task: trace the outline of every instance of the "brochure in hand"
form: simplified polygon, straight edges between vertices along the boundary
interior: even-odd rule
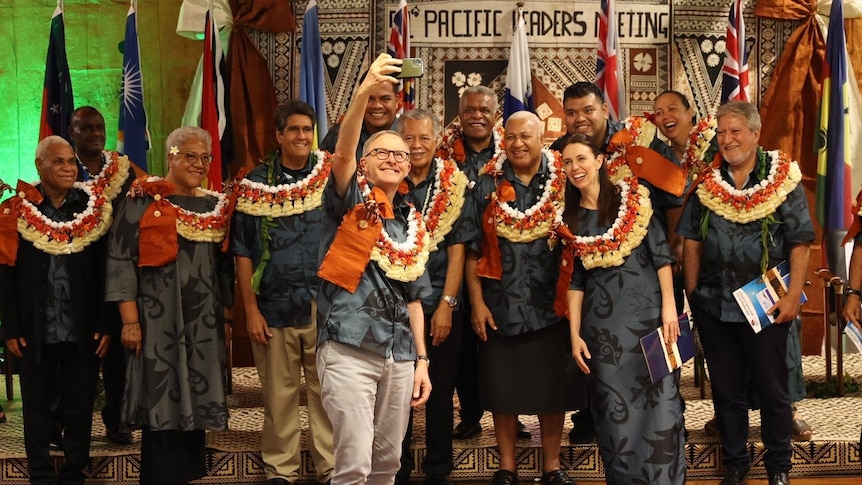
[[[696,352],[689,317],[685,312],[679,318],[680,335],[676,343],[672,345],[668,345],[664,337],[661,327],[641,338],[640,342],[652,382],[657,382],[675,370],[681,367],[684,363],[693,358]]]
[[[862,331],[851,322],[849,321],[845,324],[844,332],[848,337],[854,344],[859,352],[862,353]]]
[[[759,333],[765,328],[774,323],[774,316],[766,311],[773,306],[781,296],[786,294],[790,278],[790,264],[786,260],[771,268],[764,274],[756,278],[735,291],[733,295],[755,333]],[[799,303],[804,303],[808,300],[803,291]]]

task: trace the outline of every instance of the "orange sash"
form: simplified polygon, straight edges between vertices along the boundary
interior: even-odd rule
[[[554,311],[557,316],[563,317],[567,317],[568,311],[566,296],[569,289],[574,267],[574,263],[576,247],[573,243],[574,237],[567,225],[562,224],[555,230],[558,240],[570,242],[563,247],[558,279],[556,286],[556,292],[554,306]]]
[[[611,137],[608,147],[611,152],[624,149],[624,159],[634,175],[649,182],[657,188],[676,196],[681,196],[684,192],[686,181],[686,174],[684,170],[657,152],[649,148],[635,145],[628,130],[620,130]]]
[[[15,266],[17,259],[17,253],[19,245],[18,222],[18,217],[21,211],[22,199],[25,199],[36,205],[40,204],[43,200],[43,196],[34,186],[20,180],[19,179],[16,190],[16,195],[4,202],[0,207],[0,264],[11,266]]]
[[[154,182],[142,182],[141,187],[145,193],[153,197],[156,200],[147,207],[139,222],[139,267],[159,267],[176,260],[179,248],[176,223],[177,219],[176,209],[165,197],[174,193],[174,186],[168,181],[156,181]]]
[[[353,293],[356,289],[371,257],[371,252],[383,229],[382,219],[394,219],[394,212],[390,201],[381,188],[373,187],[370,194],[370,201],[358,204],[345,215],[336,233],[335,239],[326,254],[318,272],[319,277]]]
[[[515,191],[509,180],[503,180],[492,194],[490,194],[491,201],[484,211],[482,224],[483,232],[482,254],[477,265],[477,272],[478,276],[497,280],[501,280],[502,275],[501,254],[498,237],[496,231],[496,220],[495,213],[500,202],[510,202],[515,200]]]

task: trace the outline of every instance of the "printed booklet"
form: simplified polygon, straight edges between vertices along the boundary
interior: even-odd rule
[[[679,318],[680,335],[676,343],[671,346],[667,345],[661,327],[641,338],[640,342],[649,371],[652,382],[657,382],[675,370],[679,368],[686,362],[695,356],[696,352],[689,317],[684,312]]]
[[[759,333],[774,322],[774,316],[766,313],[778,300],[782,296],[786,294],[790,278],[789,269],[789,262],[786,260],[769,269],[766,273],[751,281],[735,291],[733,295],[755,333]],[[803,291],[799,303],[804,303],[808,300]]]

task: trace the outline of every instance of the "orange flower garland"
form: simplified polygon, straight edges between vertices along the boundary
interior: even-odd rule
[[[375,261],[389,278],[403,282],[412,282],[419,278],[424,272],[429,257],[430,237],[422,217],[418,210],[411,206],[408,217],[407,238],[402,242],[396,242],[387,233],[384,225],[376,241],[371,253],[371,260]],[[370,201],[371,189],[364,175],[357,174],[357,183],[366,202]]]
[[[201,188],[197,188],[207,195],[217,198],[217,204],[212,210],[205,213],[200,213],[188,210],[171,203],[177,213],[176,225],[178,234],[189,241],[200,242],[222,242],[225,236],[229,218],[228,199],[224,194]],[[141,185],[148,182],[156,182],[163,179],[159,177],[149,177],[135,180],[130,190],[130,197],[140,197],[145,195]],[[162,196],[156,195],[155,199],[160,200]]]
[[[436,153],[436,156],[445,160],[450,159],[454,160],[459,164],[465,163],[466,159],[466,149],[462,135],[463,129],[458,123],[454,123],[444,131],[441,144]],[[495,152],[491,158],[495,158],[504,150],[504,143],[503,128],[495,126],[492,131],[492,144]]]
[[[688,138],[683,160],[682,165],[688,174],[696,174],[707,170],[712,160],[710,153],[714,154],[716,150],[713,144],[717,131],[717,121],[714,116],[710,115],[702,118],[692,130]]]
[[[35,203],[27,199],[23,191],[18,194],[21,199],[21,206],[17,224],[19,232],[22,238],[32,243],[36,248],[49,254],[56,255],[78,253],[95,241],[102,237],[110,228],[113,208],[102,192],[102,187],[97,184],[91,185],[80,182],[76,182],[72,187],[84,191],[88,196],[87,209],[68,222],[56,222],[47,217],[36,207]]]
[[[111,202],[120,192],[129,175],[130,162],[127,156],[120,156],[115,152],[103,150],[102,155],[103,161],[102,168],[100,172],[84,183],[93,186],[99,186],[103,196]]]
[[[649,147],[656,135],[657,130],[654,124],[648,119],[644,117],[632,116],[625,120],[625,128],[611,137],[608,149],[612,154],[608,160],[606,166],[610,179],[615,182],[632,175],[631,169],[628,166],[625,157],[625,148],[632,146]]]
[[[513,242],[529,242],[547,236],[552,227],[554,222],[563,211],[566,180],[564,176],[562,158],[559,152],[543,149],[542,153],[548,162],[550,177],[546,180],[542,196],[533,206],[523,211],[512,208],[507,201],[500,200],[494,211],[494,218],[496,222],[496,234]],[[491,159],[480,169],[479,174],[488,174],[496,178],[502,175],[502,168],[506,158],[505,153],[501,153],[496,157]]]
[[[455,222],[460,215],[464,202],[464,195],[468,182],[466,175],[458,169],[453,161],[434,158],[436,175],[429,206],[424,217],[425,227],[431,235],[430,241],[431,245],[430,251],[435,251],[440,243],[451,230]]]
[[[704,171],[702,181],[698,186],[696,192],[702,204],[709,210],[734,223],[748,223],[770,216],[784,202],[788,194],[794,190],[803,177],[797,163],[790,160],[786,153],[775,150],[766,153],[770,158],[770,166],[767,177],[754,187],[741,190],[735,188],[722,179],[719,168],[711,168]]]
[[[322,151],[313,151],[312,155],[316,162],[311,172],[302,180],[292,183],[273,186],[266,184],[243,179],[234,185],[234,190],[238,191],[236,210],[249,215],[277,217],[290,216],[313,210],[321,206],[324,191],[330,175],[332,155]],[[276,159],[271,163],[280,163]]]

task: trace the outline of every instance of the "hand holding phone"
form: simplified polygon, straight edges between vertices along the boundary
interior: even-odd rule
[[[401,72],[394,77],[401,79],[417,78],[423,76],[424,72],[424,62],[422,58],[406,58],[402,59]]]

